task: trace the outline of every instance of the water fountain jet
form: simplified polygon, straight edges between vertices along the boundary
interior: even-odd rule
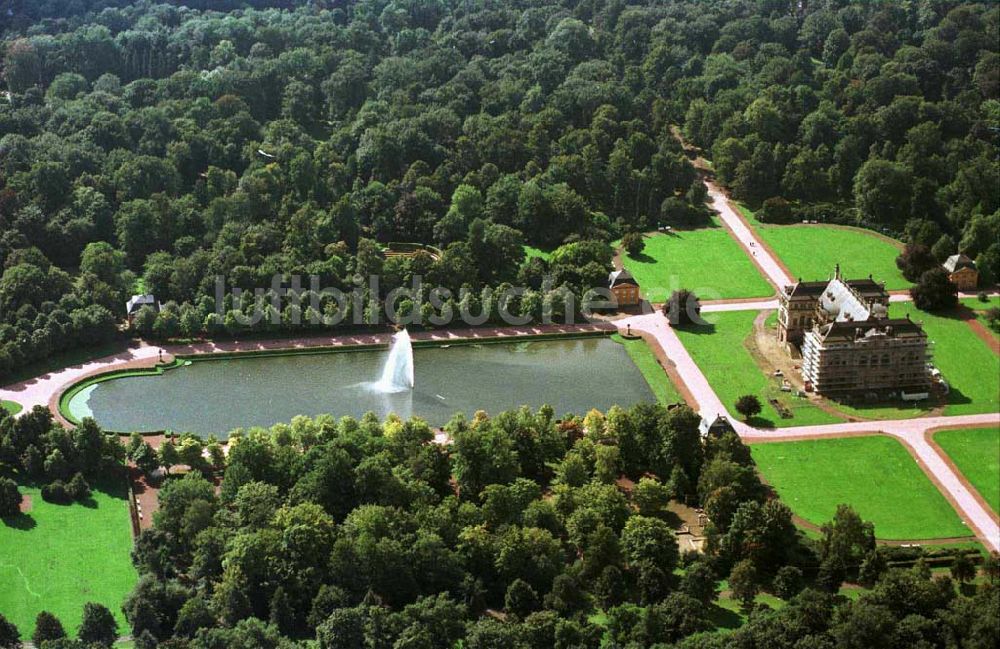
[[[414,386],[413,354],[411,340],[408,331],[404,329],[394,334],[389,354],[384,366],[380,379],[372,385],[375,392],[390,393],[412,390]]]

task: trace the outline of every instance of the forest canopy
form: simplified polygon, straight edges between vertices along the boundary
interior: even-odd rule
[[[607,1],[453,2],[429,1],[164,3],[80,0],[78,2],[3,2],[2,76],[7,88],[0,102],[0,367],[5,373],[48,354],[112,338],[128,297],[142,288],[167,306],[138,320],[141,335],[223,336],[241,331],[232,315],[252,307],[244,300],[215,313],[214,278],[245,288],[270,286],[273,276],[315,275],[327,286],[348,287],[354,274],[381,276],[381,294],[420,276],[484,302],[481,289],[513,282],[531,289],[515,310],[536,318],[541,304],[604,283],[611,262],[605,245],[626,233],[703,219],[696,175],[672,129],[702,148],[733,196],[755,206],[771,199],[791,202],[784,215],[869,226],[927,246],[940,258],[960,250],[976,260],[988,280],[1000,272],[998,6],[955,2]],[[382,247],[391,242],[431,244],[443,253],[386,259]],[[559,256],[570,263],[524,258],[525,244],[548,250],[581,242],[594,242]],[[285,303],[278,323],[293,319]]]

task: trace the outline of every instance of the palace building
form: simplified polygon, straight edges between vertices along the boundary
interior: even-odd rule
[[[799,347],[802,357],[802,376],[807,388],[828,396],[842,397],[899,394],[905,396],[926,394],[930,388],[928,340],[921,326],[908,318],[892,319],[888,317],[889,296],[883,285],[871,279],[847,280],[841,278],[838,266],[832,279],[825,282],[800,282],[784,288],[779,299],[778,337],[791,348]]]

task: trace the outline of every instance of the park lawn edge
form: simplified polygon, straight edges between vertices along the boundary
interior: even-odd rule
[[[634,258],[619,246],[620,242],[612,243],[618,251],[622,266],[636,279],[645,298],[655,303],[665,301],[670,291],[682,288],[693,290],[705,299],[732,299],[765,298],[774,296],[774,289],[748,254],[721,223],[713,218],[712,224],[704,227],[678,228],[669,232],[644,233],[645,246],[641,256],[648,259]],[[693,263],[700,251],[704,253],[708,246],[726,248],[724,255],[709,255],[710,258],[727,260],[733,267],[722,274],[731,281],[718,284],[721,278],[717,269],[695,269]],[[686,253],[690,248],[690,254],[680,255],[672,254],[668,247],[683,247]],[[735,277],[741,278],[737,289],[730,289],[729,285]],[[692,239],[687,241],[671,241],[686,236]],[[705,243],[706,236],[715,239]]]
[[[901,442],[893,437],[877,433],[870,435],[819,438],[791,441],[773,441],[751,444],[751,452],[760,474],[797,516],[814,525],[821,525],[832,519],[837,504],[850,504],[864,519],[874,522],[876,538],[883,540],[925,540],[970,537],[974,534]]]
[[[128,624],[120,606],[139,578],[129,555],[134,542],[127,478],[122,476],[105,475],[93,482],[91,503],[54,504],[41,498],[41,484],[18,480],[19,490],[31,500],[31,509],[17,517],[31,520],[30,528],[25,529],[7,519],[0,523],[0,545],[3,549],[0,567],[15,570],[23,583],[14,588],[8,583],[0,593],[0,601],[30,592],[33,584],[41,577],[46,598],[43,609],[54,613],[64,625],[68,636],[73,637],[77,631],[85,602],[92,601],[105,605],[115,618],[120,636],[128,633]],[[17,625],[24,641],[29,641],[34,628],[34,614],[23,620],[23,609],[18,614],[0,604],[0,612]],[[90,556],[77,556],[63,552],[66,543],[79,545]],[[61,588],[52,593],[49,577],[59,578]],[[109,580],[122,581],[120,590],[108,585]],[[106,551],[109,545],[121,546],[114,552]],[[49,533],[44,540],[36,536],[44,532]],[[17,603],[22,606],[31,601],[26,598]],[[26,559],[34,564],[30,568],[22,562]],[[56,537],[57,543],[49,542]]]
[[[10,415],[15,416],[20,413],[23,409],[22,404],[12,400],[2,400],[0,403],[0,407],[7,411]]]
[[[885,282],[887,290],[904,290],[913,284],[905,279],[895,265],[895,257],[905,248],[902,242],[881,232],[858,226],[833,223],[804,224],[799,222],[783,224],[765,223],[758,220],[755,212],[742,202],[734,202],[739,213],[774,256],[788,271],[790,275],[808,281],[831,277],[837,259],[827,267],[811,268],[807,271],[801,255],[813,247],[805,244],[794,245],[786,240],[779,247],[770,233],[774,233],[779,237],[786,237],[789,232],[806,232],[809,237],[823,238],[809,231],[814,229],[823,232],[838,233],[829,235],[844,239],[849,234],[872,240],[864,243],[878,242],[894,248],[896,253],[890,261],[888,256],[873,263],[879,268],[855,268],[845,273],[850,277],[864,277],[873,272],[877,281]],[[838,254],[842,256],[841,262],[851,262],[855,259],[862,259],[867,255],[859,255],[853,251],[841,250]],[[859,246],[863,239],[858,239]]]
[[[931,440],[941,449],[994,513],[1000,513],[1000,429],[992,427],[977,427],[975,428],[947,429],[933,432]],[[994,438],[982,441],[972,439],[978,436],[986,437],[991,434]],[[983,457],[993,461],[993,465],[987,466],[987,461],[980,461]]]
[[[619,334],[615,334],[611,337],[613,341],[623,345],[630,358],[640,372],[661,405],[667,405],[684,401],[676,385],[660,364],[655,354],[644,339],[640,338],[627,339]]]

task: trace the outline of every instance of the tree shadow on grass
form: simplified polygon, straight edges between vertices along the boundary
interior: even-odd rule
[[[111,497],[118,499],[128,499],[128,492],[127,475],[123,473],[112,476],[105,476],[95,480],[91,485],[92,492],[99,492]]]
[[[748,420],[745,423],[756,428],[771,429],[777,428],[776,423],[772,420],[758,415],[752,417]]]
[[[711,604],[708,610],[708,618],[717,628],[728,629],[736,629],[743,625],[743,619],[738,613],[715,604]]]
[[[975,311],[966,305],[959,303],[956,307],[948,309],[938,310],[922,310],[915,307],[911,313],[911,317],[918,320],[920,314],[924,314],[952,320],[963,320],[974,319],[976,315]],[[989,307],[989,303],[983,303],[984,309]]]
[[[5,526],[24,531],[29,531],[38,525],[34,518],[27,514],[22,512],[20,512],[14,515],[0,519],[2,520]]]
[[[672,529],[679,529],[683,525],[684,521],[674,511],[666,510],[659,515]]]
[[[707,322],[703,324],[683,324],[671,325],[675,330],[696,335],[710,335],[716,333],[716,324]]]
[[[626,252],[625,255],[628,259],[641,263],[650,264],[657,262],[654,258],[644,252],[639,253],[634,255]]]
[[[953,386],[949,385],[949,391],[945,398],[948,405],[960,405],[969,404],[974,401],[959,390]]]

